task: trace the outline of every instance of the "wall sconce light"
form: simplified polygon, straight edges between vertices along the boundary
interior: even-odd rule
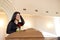
[[[23,29],[33,28],[32,27],[32,22],[27,20],[25,24],[24,25]]]
[[[53,26],[53,24],[51,23],[47,23],[47,28],[52,28]]]
[[[0,19],[0,27],[4,25],[4,20],[2,19]]]

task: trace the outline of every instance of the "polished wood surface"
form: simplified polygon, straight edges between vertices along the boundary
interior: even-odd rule
[[[19,32],[15,32],[11,34],[6,37],[6,40],[44,40],[44,38],[41,32],[38,31],[34,29],[30,28],[30,29],[18,31]]]

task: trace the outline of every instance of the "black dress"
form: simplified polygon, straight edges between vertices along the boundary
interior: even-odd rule
[[[24,21],[22,17],[23,16],[20,16],[21,20],[21,22],[18,22],[18,24],[16,24],[13,22],[9,22],[9,24],[8,24],[6,33],[9,34],[14,33],[12,32],[16,32],[16,30],[19,23],[21,27],[22,26],[23,26],[25,22]]]

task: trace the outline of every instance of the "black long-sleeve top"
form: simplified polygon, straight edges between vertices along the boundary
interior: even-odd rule
[[[9,34],[13,33],[14,31],[15,33],[18,25],[13,22],[9,22],[9,24],[8,24],[6,33]],[[20,16],[21,20],[22,21],[17,23],[21,25],[19,26],[23,26],[24,24],[25,23],[23,18],[21,17],[23,16]]]

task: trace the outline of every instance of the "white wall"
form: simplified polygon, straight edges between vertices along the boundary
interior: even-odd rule
[[[52,16],[52,17],[51,16],[36,16],[36,15],[27,15],[26,13],[25,15],[22,15],[24,17],[26,25],[23,26],[23,29],[27,29],[27,28],[33,28],[43,33],[42,34],[44,35],[44,37],[57,37],[57,34],[56,34],[55,23],[54,23],[54,17]],[[27,26],[26,26],[27,25]]]
[[[8,18],[6,14],[4,13],[6,12],[1,12],[0,10],[0,40],[4,40],[6,36],[6,31],[8,20]]]
[[[54,17],[54,20],[55,28],[57,36],[59,36],[60,38],[60,17]]]

